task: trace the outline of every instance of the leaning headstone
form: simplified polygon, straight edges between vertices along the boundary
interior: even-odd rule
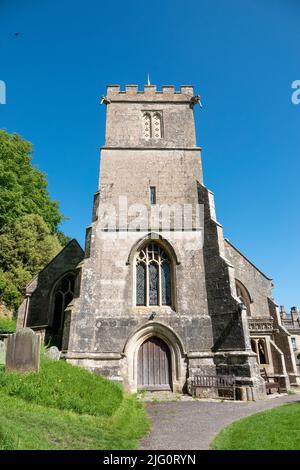
[[[55,361],[59,360],[61,355],[61,351],[55,346],[53,346],[46,350],[45,355],[48,358]]]
[[[6,370],[15,370],[20,372],[39,371],[40,355],[40,348],[41,340],[40,336],[36,334],[29,328],[24,328],[13,334],[8,336],[6,348]]]

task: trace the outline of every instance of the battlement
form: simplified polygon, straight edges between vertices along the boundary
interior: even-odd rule
[[[107,85],[107,94],[106,98],[112,102],[120,102],[124,101],[143,102],[147,101],[162,102],[189,102],[194,95],[193,86],[187,85],[180,86],[180,91],[176,91],[174,86],[164,85],[161,91],[157,91],[156,85],[145,85],[143,90],[139,90],[137,85],[126,85],[125,90],[121,90],[119,85]]]

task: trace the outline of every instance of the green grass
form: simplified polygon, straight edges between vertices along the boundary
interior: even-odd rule
[[[0,333],[14,333],[16,329],[16,320],[1,316],[0,319]]]
[[[281,406],[264,412],[258,413],[235,422],[222,430],[211,444],[211,448],[217,450],[300,450],[300,401],[295,403]]]
[[[22,374],[11,372],[0,372],[0,390],[3,390],[8,395],[17,397],[44,406],[73,411],[77,413],[86,413],[92,415],[100,416],[104,415],[111,416],[120,405],[123,399],[123,393],[120,386],[86,370],[78,367],[74,367],[64,361],[51,361],[41,357],[41,368],[39,373]]]
[[[62,361],[51,361],[43,358],[41,364],[41,370],[39,374],[22,374],[0,371],[0,449],[108,449],[135,449],[139,438],[149,429],[149,423],[142,403],[138,402],[135,396],[129,396],[124,394],[120,386],[78,367],[73,366]]]

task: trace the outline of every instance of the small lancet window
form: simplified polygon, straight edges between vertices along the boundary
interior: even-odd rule
[[[153,115],[153,136],[156,140],[157,139],[162,137],[162,121],[161,114],[157,112],[156,111]]]
[[[151,206],[155,205],[156,203],[156,187],[152,186],[150,188],[150,202]]]
[[[147,140],[149,140],[152,136],[151,116],[150,114],[151,113],[144,113],[143,118],[143,137]]]
[[[137,265],[136,270],[136,286],[137,300],[136,302],[138,306],[142,306],[145,305],[146,299],[146,267],[145,263],[141,262]]]

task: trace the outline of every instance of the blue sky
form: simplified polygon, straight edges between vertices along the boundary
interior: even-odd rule
[[[292,82],[300,78],[299,55],[300,33],[300,2],[296,0],[152,0],[148,2],[132,1],[60,0],[0,0],[0,79],[5,81],[7,88],[7,105],[0,105],[0,127],[18,133],[34,143],[34,163],[48,174],[49,188],[52,198],[59,200],[62,211],[69,219],[61,229],[84,244],[85,227],[90,223],[93,194],[97,189],[99,168],[99,150],[104,141],[105,107],[100,106],[99,99],[108,83],[145,85],[149,71],[151,82],[159,86],[167,84],[193,84],[202,97],[203,110],[196,109],[197,140],[203,151],[204,182],[215,194],[218,219],[223,225],[225,235],[268,275],[274,279],[276,301],[289,307],[300,303],[299,204],[299,169],[300,106],[291,103]]]

